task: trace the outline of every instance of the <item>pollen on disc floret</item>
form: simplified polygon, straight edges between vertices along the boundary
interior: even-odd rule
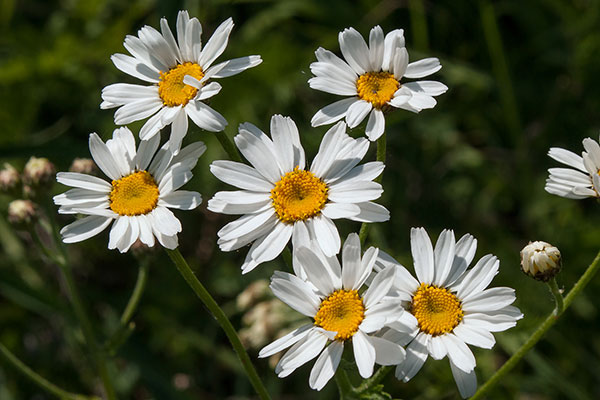
[[[384,106],[394,97],[394,93],[399,89],[400,85],[399,81],[391,73],[382,71],[383,72],[368,72],[362,75],[357,79],[356,84],[358,95],[361,99],[371,103],[375,108],[380,109]]]
[[[319,309],[315,317],[315,325],[329,331],[337,332],[335,340],[346,340],[353,336],[357,331],[360,324],[363,321],[365,309],[362,299],[356,290],[345,290],[341,289],[336,291],[322,301]]]
[[[158,93],[165,106],[173,107],[181,105],[185,105],[196,96],[198,90],[195,86],[188,85],[183,82],[185,76],[188,75],[200,80],[204,77],[204,72],[199,64],[190,62],[186,62],[170,69],[169,71],[160,73],[160,80],[158,84]]]
[[[328,187],[321,179],[315,176],[312,172],[300,169],[296,166],[293,171],[287,173],[279,180],[271,191],[272,204],[279,219],[284,222],[291,223],[318,215],[327,202],[328,196]]]
[[[112,189],[109,196],[110,203],[110,207],[116,214],[131,216],[146,214],[153,210],[157,206],[159,197],[159,191],[158,186],[151,174],[146,171],[138,171],[119,179],[112,181]]]
[[[422,283],[414,295],[412,301],[410,311],[418,321],[418,325],[421,331],[431,335],[435,336],[450,332],[462,321],[464,315],[461,302],[455,295],[445,288]]]

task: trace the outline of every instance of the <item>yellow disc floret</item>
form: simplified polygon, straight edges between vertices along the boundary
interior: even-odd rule
[[[359,98],[372,103],[373,107],[380,109],[392,99],[394,94],[400,86],[399,80],[395,79],[394,75],[388,72],[368,72],[361,75],[357,80],[356,85]]]
[[[329,331],[337,332],[335,340],[346,340],[353,336],[357,331],[360,324],[363,321],[365,309],[362,299],[356,290],[345,290],[341,289],[336,291],[322,301],[319,309],[315,317],[315,325]]]
[[[158,186],[151,174],[146,171],[138,171],[119,179],[112,181],[112,189],[109,196],[110,203],[110,207],[116,214],[131,216],[146,214],[153,210],[157,205],[159,197],[159,191]]]
[[[158,93],[165,106],[173,107],[180,105],[185,105],[196,96],[198,88],[183,83],[184,76],[189,75],[199,80],[205,76],[201,66],[195,63],[189,62],[180,64],[166,72],[160,72],[160,80],[158,84]]]
[[[448,289],[422,283],[415,293],[413,297],[410,311],[417,319],[420,330],[428,334],[435,336],[450,332],[462,321],[464,315],[461,306],[461,301],[452,293]]]
[[[271,197],[273,206],[280,220],[287,223],[292,223],[300,220],[304,220],[319,214],[328,199],[328,189],[327,185],[310,171],[301,170],[297,167],[292,171],[287,173],[279,180],[271,191]]]

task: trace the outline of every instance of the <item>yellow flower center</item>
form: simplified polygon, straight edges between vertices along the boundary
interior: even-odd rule
[[[394,78],[393,74],[386,72],[368,72],[361,75],[357,80],[356,85],[359,98],[372,103],[373,107],[380,109],[384,106],[392,99],[394,94],[400,86],[399,81]]]
[[[464,315],[461,306],[461,301],[453,294],[448,289],[422,283],[413,296],[411,307],[411,312],[417,319],[420,330],[428,334],[435,336],[450,332],[462,321]]]
[[[337,332],[335,340],[346,340],[353,336],[364,318],[365,307],[361,298],[356,290],[345,290],[341,289],[336,291],[322,301],[319,309],[315,317],[315,325],[329,331]]]
[[[310,171],[300,170],[297,166],[293,171],[289,172],[282,177],[271,191],[271,197],[273,206],[280,220],[287,223],[291,223],[301,220],[305,220],[318,214],[324,206],[328,198],[328,187],[322,180],[318,178]]]
[[[130,216],[146,214],[153,210],[157,206],[159,195],[158,186],[151,175],[146,171],[138,171],[119,179],[112,181],[112,189],[109,196],[110,202],[110,208],[117,214]]]
[[[160,80],[158,84],[158,91],[164,105],[171,107],[182,105],[186,105],[190,100],[196,96],[198,88],[183,83],[184,76],[189,75],[199,80],[205,76],[201,66],[195,63],[189,62],[180,64],[166,72],[160,72]]]

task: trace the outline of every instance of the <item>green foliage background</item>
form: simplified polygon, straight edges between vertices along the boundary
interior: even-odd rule
[[[519,250],[530,240],[545,240],[561,248],[565,265],[558,282],[568,290],[592,260],[600,245],[598,202],[593,200],[573,201],[549,195],[543,189],[548,167],[559,166],[545,154],[551,146],[563,147],[579,153],[583,137],[598,138],[600,121],[600,2],[589,0],[476,1],[364,0],[201,1],[105,0],[0,0],[0,159],[21,168],[31,155],[48,157],[63,172],[75,157],[88,157],[87,136],[95,130],[106,140],[114,130],[113,110],[99,110],[101,88],[114,82],[136,82],[113,67],[109,55],[124,51],[122,40],[145,24],[157,27],[163,15],[174,25],[178,9],[185,9],[202,21],[205,41],[220,22],[232,15],[236,25],[222,60],[259,53],[265,61],[258,67],[222,81],[223,91],[210,103],[230,121],[226,133],[232,138],[239,123],[249,121],[267,131],[271,114],[292,115],[310,159],[327,127],[310,128],[310,117],[336,97],[309,89],[307,82],[316,47],[321,46],[339,53],[337,33],[350,25],[366,36],[372,26],[380,24],[385,32],[404,27],[410,58],[439,57],[444,68],[432,78],[449,86],[436,108],[417,115],[399,110],[386,116],[388,147],[382,203],[391,210],[391,221],[373,226],[369,241],[410,267],[409,227],[424,226],[435,239],[443,228],[453,228],[458,238],[468,231],[479,240],[477,257],[494,252],[502,262],[493,286],[514,286],[524,318],[515,329],[496,335],[497,344],[492,351],[474,349],[480,383],[494,372],[553,308],[552,298],[545,286],[529,279],[519,272]],[[111,365],[121,399],[251,399],[254,393],[221,331],[159,248],[152,255],[148,285],[136,316],[134,333],[118,351]],[[25,233],[15,233],[5,220],[9,196],[1,195],[0,230],[0,341],[43,376],[72,392],[96,392],[94,373],[56,267],[44,260]],[[595,278],[551,332],[489,396],[493,399],[594,399],[600,397],[599,277]],[[238,271],[246,252],[221,253],[216,245],[216,231],[233,218],[206,211],[206,200],[225,187],[207,171],[211,161],[227,157],[212,135],[192,127],[185,141],[203,140],[208,146],[187,189],[200,191],[205,201],[197,210],[177,213],[182,221],[181,251],[238,327],[243,313],[236,308],[235,297],[251,283],[285,267],[279,258],[244,276]],[[106,250],[108,230],[97,237],[69,247],[77,280],[101,337],[110,337],[134,284],[139,262],[134,256]],[[389,376],[384,383],[394,398],[435,399],[459,397],[446,361],[429,360],[422,371],[406,385]],[[338,395],[333,381],[320,393],[308,389],[309,366],[302,367],[288,379],[278,379],[265,360],[256,359],[257,349],[249,350],[274,399],[333,399]],[[0,398],[9,400],[50,398],[6,365],[0,365]],[[343,236],[358,229],[358,223],[345,223],[339,228]],[[60,216],[61,226],[72,221],[72,217]],[[364,125],[350,132],[361,137]],[[57,184],[51,194],[66,190]],[[134,133],[142,125],[132,123]],[[375,158],[373,145],[368,157]]]

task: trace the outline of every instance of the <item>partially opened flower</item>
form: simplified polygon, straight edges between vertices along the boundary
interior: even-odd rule
[[[395,285],[399,297],[406,301],[408,311],[416,318],[418,325],[415,336],[406,349],[406,359],[396,368],[396,376],[406,382],[416,375],[429,355],[437,361],[448,356],[453,375],[462,397],[470,397],[476,390],[477,382],[474,370],[476,361],[467,344],[488,349],[493,347],[495,340],[492,332],[504,331],[516,325],[516,321],[523,317],[519,309],[511,305],[515,299],[514,289],[506,287],[486,288],[498,272],[499,262],[495,256],[488,254],[481,258],[472,269],[467,270],[476,252],[477,241],[470,234],[464,235],[457,243],[452,230],[443,230],[434,248],[424,228],[412,228],[411,233],[411,247],[417,279],[388,255],[380,252],[377,269],[386,268],[394,264],[397,268]]]
[[[571,199],[582,199],[588,197],[600,197],[599,193],[600,189],[600,146],[598,142],[590,138],[583,139],[584,150],[580,156],[570,151],[560,148],[551,148],[548,153],[550,157],[573,168],[549,168],[550,175],[546,182],[545,190],[552,194]]]
[[[319,356],[312,369],[309,380],[310,388],[321,390],[335,373],[347,342],[351,342],[359,373],[364,378],[371,377],[375,363],[382,365],[395,365],[405,358],[405,350],[399,345],[376,335],[377,331],[400,318],[404,311],[399,300],[387,296],[393,282],[396,269],[392,266],[376,274],[368,289],[361,291],[363,285],[371,273],[379,250],[371,247],[361,256],[360,242],[357,234],[350,234],[346,240],[342,253],[342,268],[336,257],[326,257],[317,246],[303,247],[298,250],[298,262],[302,264],[300,268],[306,272],[306,281],[292,274],[277,271],[273,276],[270,287],[278,298],[299,312],[314,320],[268,345],[260,351],[259,357],[267,357],[290,347],[277,365],[275,371],[282,378],[289,375],[305,363]]]
[[[110,57],[117,68],[128,74],[151,84],[150,86],[120,83],[107,86],[103,89],[101,109],[120,107],[115,113],[115,124],[125,125],[151,116],[141,129],[138,136],[145,141],[159,132],[164,127],[172,123],[170,141],[172,151],[177,152],[188,129],[188,117],[200,128],[214,132],[222,131],[227,124],[226,118],[203,102],[216,94],[222,89],[218,82],[209,82],[210,79],[229,77],[262,63],[260,56],[255,55],[232,59],[213,66],[214,61],[223,53],[228,43],[230,33],[234,25],[231,17],[223,22],[216,30],[203,47],[201,41],[202,27],[197,18],[190,19],[187,11],[180,11],[177,20],[177,42],[174,37],[165,18],[160,21],[162,34],[151,26],[145,26],[139,30],[137,37],[128,35],[124,41],[124,47],[133,55],[117,54]]]
[[[95,132],[89,135],[89,144],[91,155],[102,172],[108,176],[110,182],[94,176],[73,172],[58,172],[57,182],[75,188],[54,197],[55,204],[60,205],[59,213],[88,215],[66,226],[61,231],[64,243],[72,243],[82,241],[98,234],[114,222],[110,232],[108,248],[126,252],[137,239],[149,246],[153,246],[156,238],[162,246],[174,250],[178,245],[177,233],[182,229],[180,222],[169,208],[189,210],[197,207],[202,201],[199,193],[178,189],[192,178],[192,170],[201,154],[205,151],[205,146],[201,141],[186,146],[174,157],[168,146],[168,142],[157,152],[161,135],[155,135],[147,141],[142,141],[136,151],[134,136],[128,128],[124,127],[115,130],[112,139],[104,143]]]
[[[215,161],[211,166],[211,171],[218,179],[243,190],[218,192],[208,203],[208,210],[229,214],[244,214],[240,218],[228,224],[218,232],[220,249],[224,251],[232,251],[254,242],[242,266],[243,273],[250,271],[261,263],[274,259],[283,249],[291,238],[295,249],[301,243],[307,244],[310,239],[316,239],[324,253],[329,256],[337,254],[340,248],[340,237],[333,220],[343,218],[364,222],[381,222],[389,219],[389,212],[383,207],[370,201],[379,198],[383,191],[381,184],[372,181],[383,171],[384,165],[380,162],[373,162],[357,165],[368,151],[369,143],[365,138],[353,139],[346,134],[346,125],[341,122],[332,127],[324,136],[317,155],[310,168],[306,167],[304,150],[301,145],[296,125],[290,118],[276,115],[271,118],[271,138],[251,123],[240,124],[239,133],[235,138],[236,145],[253,166],[231,161]]]
[[[348,28],[339,33],[339,45],[345,61],[329,51],[319,47],[315,53],[318,61],[309,65],[314,76],[309,81],[310,87],[324,92],[350,97],[333,103],[319,110],[311,120],[313,126],[329,124],[345,117],[348,126],[352,128],[358,125],[369,115],[366,127],[366,136],[373,141],[379,138],[385,130],[384,110],[392,108],[400,108],[414,112],[435,107],[436,101],[433,97],[444,93],[448,89],[445,85],[436,81],[401,82],[403,78],[422,78],[437,72],[441,67],[438,58],[428,58],[410,63],[402,29],[397,29],[385,35],[379,25],[371,29],[368,46],[360,34],[353,28]]]

